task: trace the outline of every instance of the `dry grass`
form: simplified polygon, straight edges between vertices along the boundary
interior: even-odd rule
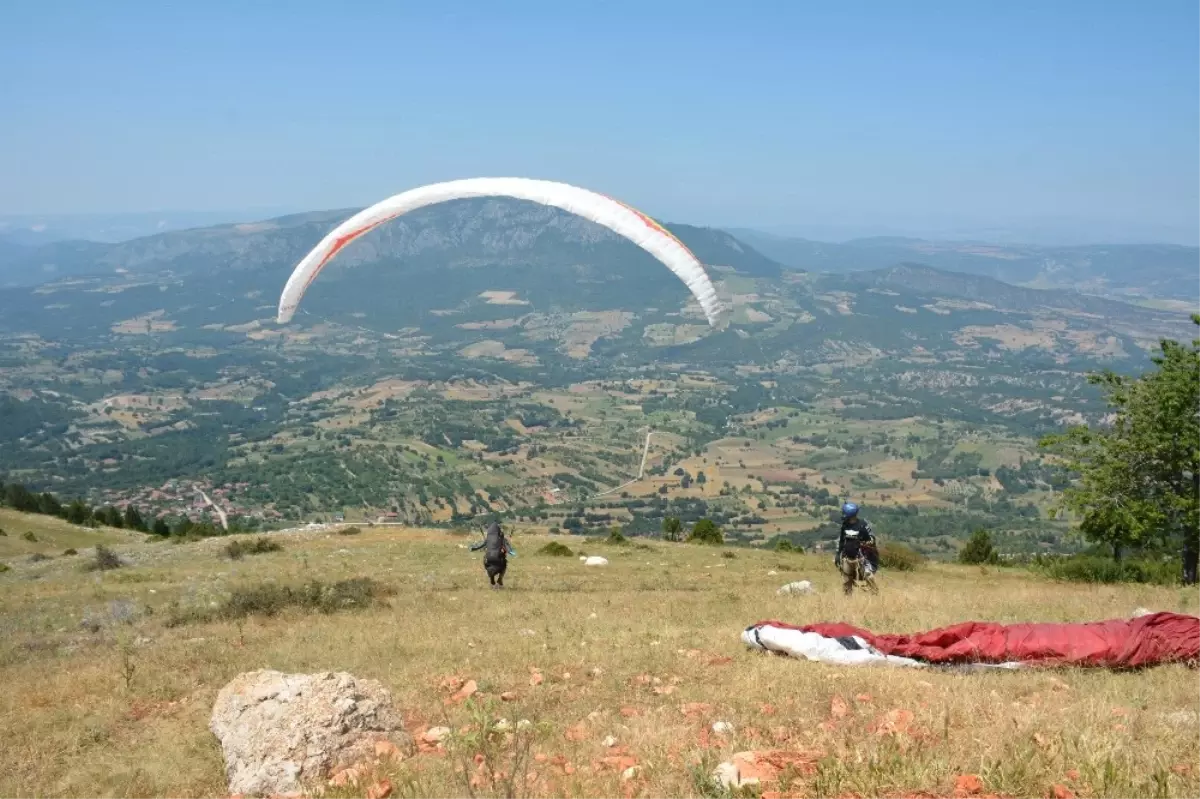
[[[234,563],[218,561],[219,539],[192,545],[146,544],[121,548],[133,565],[110,573],[82,575],[65,559],[40,565],[39,580],[17,571],[0,575],[0,739],[0,795],[101,796],[222,796],[225,788],[219,747],[206,726],[215,693],[238,672],[266,667],[290,671],[343,670],[387,684],[414,729],[438,724],[469,732],[450,754],[428,752],[384,770],[401,796],[503,795],[486,784],[470,787],[461,767],[477,750],[504,761],[504,745],[471,739],[470,731],[496,717],[536,722],[517,796],[696,796],[714,792],[701,776],[722,759],[744,748],[790,748],[824,753],[815,773],[797,774],[791,789],[801,795],[887,795],[918,791],[951,796],[957,774],[979,774],[987,793],[1044,797],[1057,783],[1080,796],[1200,795],[1196,673],[1175,666],[1126,675],[1099,671],[972,675],[831,667],[746,652],[738,640],[741,629],[758,619],[843,620],[883,631],[911,631],[968,619],[1074,621],[1129,615],[1137,606],[1197,612],[1197,594],[1155,587],[1089,588],[1051,583],[1021,573],[943,566],[909,574],[883,573],[881,597],[840,597],[828,559],[741,550],[733,560],[708,547],[660,544],[613,547],[561,537],[572,548],[609,557],[608,568],[587,569],[576,560],[536,554],[550,538],[517,535],[505,592],[488,591],[478,555],[461,548],[465,539],[443,533],[370,529],[349,539],[330,533],[289,534],[283,553]],[[238,586],[344,580],[370,576],[394,590],[389,606],[325,615],[286,610],[272,617],[166,627],[172,610],[218,603]],[[447,676],[475,679],[480,701],[447,706],[438,687]],[[912,712],[911,725],[890,735],[873,732],[879,719],[895,709]],[[779,584],[803,577],[815,582],[815,597],[777,598]],[[724,739],[706,732],[715,720],[730,721],[736,732]],[[633,781],[621,782],[629,757],[640,769]],[[835,702],[847,705],[842,718],[830,714]],[[545,681],[531,685],[534,668]]]

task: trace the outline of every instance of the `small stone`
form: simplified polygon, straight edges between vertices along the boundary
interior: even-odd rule
[[[712,726],[712,730],[715,734],[724,736],[733,734],[734,730],[734,726],[730,723],[725,721],[717,721]]]
[[[603,738],[602,745],[607,748],[611,748],[617,746],[617,740],[614,736],[610,735]]]
[[[439,744],[449,737],[452,731],[448,727],[442,726],[437,726],[427,730],[422,737],[425,742],[432,744]]]
[[[629,781],[635,778],[639,772],[639,767],[635,765],[627,768],[621,773],[621,781]]]

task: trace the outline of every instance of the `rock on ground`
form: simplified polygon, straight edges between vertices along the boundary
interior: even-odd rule
[[[778,595],[808,595],[814,593],[814,589],[810,581],[806,580],[801,580],[782,586],[777,592]]]
[[[379,751],[402,755],[412,753],[413,743],[404,730],[401,715],[393,708],[391,695],[378,681],[358,679],[347,673],[286,674],[270,669],[240,674],[218,693],[209,725],[222,747],[230,793],[254,796],[293,793],[339,769],[374,759]]]
[[[601,556],[590,556],[585,559],[584,564],[587,566],[603,566],[608,564],[608,560]]]

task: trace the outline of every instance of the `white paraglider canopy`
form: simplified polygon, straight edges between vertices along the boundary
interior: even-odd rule
[[[392,196],[361,211],[335,228],[299,262],[290,276],[280,298],[277,321],[284,324],[292,318],[306,290],[323,268],[349,243],[377,226],[416,209],[453,200],[484,197],[509,197],[555,207],[597,223],[638,245],[664,264],[683,281],[699,303],[710,325],[716,328],[725,313],[711,281],[699,261],[682,242],[655,221],[630,206],[596,192],[562,183],[524,178],[474,178],[427,185]]]

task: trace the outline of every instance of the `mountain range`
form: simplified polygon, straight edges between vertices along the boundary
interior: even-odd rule
[[[898,237],[877,237],[834,243],[784,237],[749,229],[720,230],[673,223],[667,226],[684,239],[704,263],[733,265],[756,276],[776,276],[789,270],[837,274],[868,272],[917,262],[943,271],[987,277],[1017,286],[1078,292],[1129,300],[1163,299],[1193,303],[1200,295],[1200,248],[1161,244],[1047,247],[937,241]],[[262,221],[173,230],[116,242],[71,238],[35,245],[36,235],[19,240],[0,229],[0,287],[33,286],[71,276],[201,268],[262,270],[294,263],[332,227],[355,212],[351,208],[285,216]],[[347,267],[387,258],[422,259],[428,255],[460,262],[526,252],[543,253],[574,245],[604,248],[622,244],[612,234],[583,220],[546,208],[500,199],[453,203],[420,211],[371,233],[338,258]],[[197,215],[185,215],[174,221],[158,220],[158,226],[187,223]]]
[[[1195,302],[1200,296],[1200,248],[1168,244],[1133,244],[1056,247],[1005,245],[981,242],[934,241],[901,237],[862,238],[842,243],[831,243],[779,236],[748,229],[736,229],[731,232],[764,254],[789,267],[812,271],[839,273],[884,268],[906,262],[919,262],[944,270],[991,277],[1012,284],[1049,289],[1065,289],[1120,297],[1161,298]]]

